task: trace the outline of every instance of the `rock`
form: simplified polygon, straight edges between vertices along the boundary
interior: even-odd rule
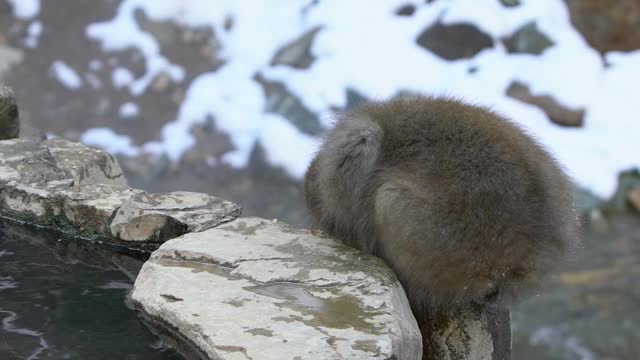
[[[111,238],[110,224],[115,212],[122,204],[126,200],[137,194],[142,192],[141,190],[116,188],[108,185],[84,186],[79,188],[73,186],[73,179],[65,179],[27,185],[12,181],[0,187],[0,213],[12,218],[40,225],[53,226],[64,232],[88,238]]]
[[[610,51],[629,51],[640,49],[640,4],[639,0],[621,0],[613,1],[591,0],[565,0],[569,9],[572,23],[583,35],[589,44],[603,54]]]
[[[60,193],[64,197],[63,206],[63,213],[65,217],[83,236],[97,235],[102,237],[111,238],[110,224],[116,212],[122,205],[126,201],[136,195],[144,193],[142,190],[126,188],[110,185],[99,184],[95,185],[85,185],[78,188],[68,189]]]
[[[422,328],[424,348],[424,355],[423,360],[453,360],[462,359],[485,360],[507,360],[511,358],[510,314],[506,308],[485,308],[477,306],[469,309],[460,309],[447,314],[441,315]]]
[[[306,231],[293,229],[282,223],[254,218],[240,218],[230,223],[199,233],[191,233],[164,243],[142,267],[128,300],[155,330],[168,339],[188,358],[219,359],[420,359],[422,355],[421,336],[405,295],[395,276],[381,260],[340,244],[329,238]]]
[[[17,138],[19,135],[20,126],[18,113],[18,109],[13,91],[9,88],[0,84],[0,140]]]
[[[0,141],[0,184],[9,180],[15,180],[22,184],[41,183],[54,180],[63,180],[72,178],[67,172],[57,167],[56,163],[48,148],[39,142],[22,139],[12,139],[8,140]]]
[[[75,186],[104,184],[123,188],[127,188],[127,181],[117,161],[114,156],[101,150],[89,148],[81,144],[68,141],[60,138],[45,140],[44,145],[47,146],[55,161],[58,167],[68,172],[73,177]]]
[[[62,213],[63,204],[60,198],[56,194],[71,187],[73,183],[72,179],[46,181],[43,183],[23,184],[14,180],[0,186],[0,214],[21,220],[42,225],[52,225],[58,223],[59,218]]]
[[[500,2],[503,6],[508,7],[516,7],[520,5],[520,1],[518,0],[500,0]]]
[[[224,132],[217,128],[215,119],[211,116],[207,116],[201,124],[196,124],[192,127],[191,132],[194,137],[196,142],[192,148],[184,154],[181,160],[181,164],[184,167],[183,163],[196,164],[207,163],[208,159],[216,159],[216,163],[226,153],[233,151],[235,149],[230,137]],[[164,173],[168,172],[172,165],[172,162],[166,155],[152,160],[153,168],[143,172],[146,174],[155,175],[156,179]],[[129,159],[130,162],[135,160]],[[136,164],[135,167],[140,166]]]
[[[507,90],[507,96],[537,107],[544,111],[548,118],[557,125],[569,127],[582,127],[585,113],[583,109],[575,110],[570,109],[557,102],[553,97],[545,95],[540,96],[532,94],[526,85],[516,81],[511,84]]]
[[[416,41],[422,47],[447,60],[456,60],[460,59],[471,58],[484,49],[493,47],[493,41],[491,37],[472,25],[466,24],[445,24],[438,22],[420,34]]]
[[[538,55],[548,48],[555,44],[544,34],[539,31],[535,22],[531,22],[524,25],[513,34],[507,38],[503,39],[503,41],[509,53],[526,53]]]
[[[413,4],[408,3],[408,4],[401,5],[400,7],[396,9],[395,14],[399,16],[406,16],[404,17],[412,16],[415,12],[417,7]]]
[[[627,199],[629,203],[636,211],[640,211],[640,186],[637,186],[630,191],[627,196]]]
[[[266,101],[265,112],[270,113],[276,113],[281,115],[287,119],[299,130],[304,133],[311,135],[319,135],[323,132],[323,128],[317,116],[311,111],[293,94],[285,87],[283,83],[266,79],[258,73],[254,78],[262,87],[264,91]]]
[[[274,56],[271,62],[271,66],[284,65],[299,69],[307,69],[311,66],[315,59],[315,58],[311,52],[311,47],[317,34],[321,29],[320,25],[312,28],[293,41],[279,49]]]
[[[0,140],[0,214],[16,219],[40,225],[53,226],[66,232],[86,237],[100,237],[111,238],[110,223],[116,210],[128,199],[142,191],[126,187],[126,181],[115,158],[105,152],[87,148],[79,144],[69,142],[61,139],[42,141],[23,139]]]
[[[185,233],[202,231],[234,219],[240,215],[241,210],[239,206],[231,202],[204,194],[189,192],[172,192],[168,193],[149,194],[145,193],[138,194],[124,203],[111,223],[111,232],[113,236],[122,240],[133,241],[147,241],[162,242]]]
[[[73,181],[67,173],[57,168],[53,159],[47,148],[35,142],[15,139],[0,141],[0,213],[26,220],[37,221],[41,223],[48,222],[48,217],[57,216],[61,210],[61,205],[54,198],[54,192],[73,186]]]
[[[616,190],[612,197],[602,206],[607,212],[626,212],[632,204],[629,201],[629,194],[640,186],[640,169],[635,168],[629,170],[620,172],[618,176]]]

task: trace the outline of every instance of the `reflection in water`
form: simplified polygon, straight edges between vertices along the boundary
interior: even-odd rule
[[[182,358],[173,351],[165,348],[124,304],[124,299],[142,262],[126,256],[100,249],[85,242],[71,239],[61,239],[47,230],[33,230],[0,221],[0,360],[23,359],[166,359],[177,360]]]

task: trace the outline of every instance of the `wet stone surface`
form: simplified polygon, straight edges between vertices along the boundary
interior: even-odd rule
[[[195,232],[202,231],[232,220],[240,215],[241,208],[234,203],[201,193],[185,192],[172,192],[155,194],[139,193],[123,203],[111,224],[112,235],[122,240],[133,241],[151,241],[162,242],[189,232]]]
[[[130,302],[157,331],[173,342],[184,353],[215,359],[390,359],[420,359],[422,354],[420,333],[405,296],[395,276],[379,259],[365,255],[325,237],[258,218],[241,218],[201,233],[191,233],[163,244],[143,266],[130,296]]]
[[[82,236],[110,236],[109,225],[115,211],[123,201],[142,191],[128,188],[123,174],[115,158],[103,151],[88,148],[79,144],[60,139],[40,141],[22,139],[0,140],[0,214],[16,219],[44,225],[54,226]]]
[[[201,231],[234,219],[240,214],[240,207],[234,203],[201,193],[181,192],[150,194],[127,186],[127,181],[116,158],[106,152],[61,139],[53,139],[42,141],[18,139],[0,141],[0,215],[36,224],[49,226],[64,230],[68,233],[92,239],[98,238],[113,241],[153,242],[157,244],[136,244],[135,247],[149,247],[155,249],[159,243],[192,231]]]

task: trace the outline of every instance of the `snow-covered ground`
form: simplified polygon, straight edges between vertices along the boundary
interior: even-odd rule
[[[236,149],[222,159],[235,167],[246,166],[253,143],[260,141],[271,163],[285,167],[291,175],[300,178],[320,140],[302,133],[281,116],[264,112],[265,95],[253,76],[260,72],[266,79],[281,81],[328,125],[332,115],[330,108],[345,106],[347,87],[372,99],[387,99],[402,90],[431,94],[443,94],[490,106],[524,126],[556,155],[577,182],[602,196],[609,196],[615,188],[615,174],[620,170],[640,165],[640,125],[635,108],[640,74],[640,52],[606,54],[604,60],[571,25],[567,8],[562,0],[521,0],[521,6],[506,8],[496,0],[441,0],[425,5],[424,1],[390,0],[273,0],[269,1],[207,0],[124,0],[112,21],[88,25],[85,36],[99,41],[105,52],[136,47],[145,55],[147,72],[136,79],[126,68],[113,73],[114,86],[130,88],[132,106],[121,109],[124,114],[135,116],[135,97],[145,92],[152,79],[162,71],[178,82],[184,81],[184,70],[163,56],[154,37],[142,30],[135,21],[133,11],[142,7],[153,20],[171,20],[187,26],[211,26],[220,41],[225,65],[215,71],[201,75],[191,82],[176,119],[164,127],[162,139],[136,147],[125,134],[117,134],[108,129],[89,129],[82,139],[87,143],[130,155],[142,152],[166,153],[173,159],[178,158],[196,142],[189,132],[193,124],[213,114],[217,128],[229,134]],[[471,23],[497,40],[509,35],[532,20],[555,44],[540,55],[508,54],[501,42],[469,59],[445,61],[417,45],[415,40],[423,30],[439,19],[446,23]],[[515,80],[527,84],[535,95],[550,95],[569,108],[587,110],[583,128],[563,128],[551,123],[540,109],[506,97],[506,88]],[[270,62],[276,51],[305,32],[321,25],[311,50],[316,59],[309,69],[302,70],[284,66],[271,66]],[[30,18],[38,15],[39,1],[12,0],[15,16]],[[70,88],[82,86],[61,63],[52,68],[59,79]],[[417,11],[410,17],[394,16],[395,9],[409,3],[415,4]],[[234,19],[230,31],[223,28],[226,19]],[[478,70],[470,74],[470,66]]]

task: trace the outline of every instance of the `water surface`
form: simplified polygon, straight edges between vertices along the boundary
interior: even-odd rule
[[[132,258],[96,247],[85,241],[63,238],[47,230],[27,228],[0,219],[0,360],[25,359],[148,359],[177,360],[182,358],[172,350],[168,349],[142,324],[133,311],[125,307],[124,300],[141,262]]]

